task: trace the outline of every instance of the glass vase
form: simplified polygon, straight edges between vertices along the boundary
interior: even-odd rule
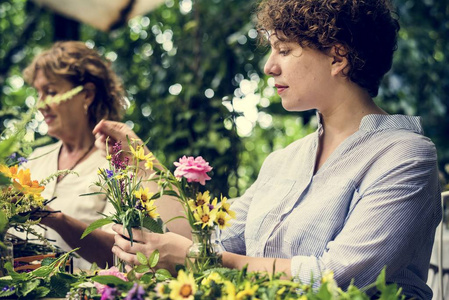
[[[119,270],[119,272],[125,273],[127,272],[125,267],[126,265],[126,263],[117,256],[114,253],[113,255],[113,263],[115,267]]]
[[[199,231],[192,231],[192,244],[187,252],[186,259],[186,268],[190,271],[196,273],[201,273],[206,270],[213,268],[222,267],[222,256],[221,249],[217,241],[216,234],[215,230],[201,230]]]

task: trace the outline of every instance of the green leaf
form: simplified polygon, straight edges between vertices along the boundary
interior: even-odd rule
[[[107,193],[105,192],[94,192],[90,193],[81,194],[78,196],[86,196],[101,195],[107,195]]]
[[[172,196],[176,197],[180,197],[179,196],[177,192],[168,190],[169,191],[164,191],[164,195]]]
[[[64,298],[69,290],[70,292],[71,284],[72,284],[78,281],[78,280],[75,276],[65,273],[57,273],[53,276],[52,276],[50,280],[51,292],[50,296],[53,298]]]
[[[50,275],[50,273],[55,269],[49,266],[43,266],[39,268],[33,271],[32,270],[32,274],[36,277],[40,277],[44,278]]]
[[[148,216],[145,216],[143,220],[143,222],[142,226],[153,232],[162,234],[163,232],[162,226],[155,220]]]
[[[105,225],[109,224],[113,222],[111,219],[106,218],[104,219],[100,219],[95,221],[88,226],[83,233],[81,237],[81,239],[82,239],[96,229],[97,229]]]
[[[144,283],[145,284],[150,284],[152,282],[154,275],[153,273],[145,273],[145,275],[144,273],[140,279],[140,281]]]
[[[150,255],[149,260],[149,264],[151,268],[154,268],[157,264],[159,260],[160,254],[158,250],[156,250],[158,249],[154,250],[152,254]]]
[[[10,182],[11,181],[10,178],[7,177],[2,174],[0,174],[0,186],[4,185],[8,185]]]
[[[150,270],[149,266],[145,265],[139,265],[135,267],[135,272],[140,273],[145,273],[150,271]]]
[[[8,222],[8,217],[7,219],[5,212],[4,214],[3,210],[0,210],[0,231],[3,232],[4,228],[7,226]]]
[[[137,257],[138,260],[141,265],[147,265],[148,263],[148,261],[146,257],[143,253],[139,252],[136,253]]]
[[[17,289],[16,287],[14,290],[9,290],[9,289],[5,291],[1,290],[0,291],[0,296],[1,298],[10,296],[16,293]]]
[[[0,146],[0,158],[4,158],[13,152],[14,145],[16,142],[17,136],[13,136],[5,140],[1,141]]]
[[[39,286],[30,292],[30,293],[27,298],[30,299],[39,299],[44,297],[48,295],[50,292],[51,291],[50,288],[42,286]],[[54,286],[50,287],[53,288],[53,287]]]
[[[8,275],[11,276],[12,279],[19,282],[21,281],[25,281],[27,279],[28,275],[27,273],[19,273],[15,272],[10,262],[6,262],[4,266],[4,267],[7,271]]]
[[[40,285],[40,280],[36,279],[34,280],[26,281],[22,283],[19,289],[20,289],[20,294],[24,296],[25,296],[31,292]]]
[[[133,284],[134,283],[125,281],[115,276],[111,275],[99,275],[91,278],[91,280],[102,284],[109,285],[119,286],[130,289],[133,285]]]
[[[164,280],[172,278],[172,276],[170,272],[168,270],[164,269],[158,269],[155,274],[156,278],[159,280]]]
[[[51,257],[48,257],[44,258],[41,262],[41,266],[48,266],[50,265],[58,259],[56,258]]]
[[[376,280],[376,286],[379,291],[381,291],[385,289],[386,285],[386,273],[385,266],[380,273]]]

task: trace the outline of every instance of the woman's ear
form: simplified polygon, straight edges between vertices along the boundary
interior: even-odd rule
[[[94,101],[96,93],[96,87],[93,83],[89,82],[84,85],[85,97],[85,105],[90,106],[93,101]]]
[[[334,45],[330,51],[330,55],[333,59],[331,69],[331,73],[333,76],[342,75],[344,76],[344,70],[349,67],[348,60],[346,56],[345,55],[347,52],[345,48],[341,45]]]

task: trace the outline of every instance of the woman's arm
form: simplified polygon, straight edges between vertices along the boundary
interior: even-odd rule
[[[113,258],[111,250],[114,243],[114,234],[108,233],[100,229],[95,230],[83,239],[79,239],[88,225],[85,223],[60,212],[56,213],[53,213],[42,219],[41,224],[48,226],[57,232],[71,248],[81,247],[77,252],[85,259],[91,263],[96,262],[100,267],[104,268],[107,262],[109,266],[113,265]]]
[[[168,270],[174,275],[176,265],[184,265],[187,252],[192,242],[188,239],[179,235],[172,233],[160,234],[147,232],[133,229],[133,245],[130,244],[128,232],[123,230],[123,225],[114,225],[112,229],[118,233],[115,237],[115,242],[112,251],[121,259],[127,262],[131,265],[135,265],[139,264],[136,253],[141,251],[145,256],[149,257],[154,250],[159,250],[160,254],[159,262],[156,268],[163,268]],[[290,267],[291,259],[281,259],[254,257],[250,257],[227,252],[223,252],[223,266],[230,268],[236,268],[240,269],[247,265],[249,271],[266,271],[271,272],[274,265],[276,272],[284,272],[289,279],[291,275]]]
[[[248,271],[265,271],[271,273],[273,269],[277,272],[281,272],[285,273],[287,278],[291,278],[291,259],[271,258],[255,257],[251,257],[237,254],[229,252],[223,252],[223,266],[228,268],[241,269],[246,265],[248,265]]]

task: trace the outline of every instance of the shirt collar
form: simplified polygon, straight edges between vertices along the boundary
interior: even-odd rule
[[[421,118],[417,116],[395,115],[391,115],[371,114],[363,117],[360,123],[359,130],[368,131],[375,131],[389,129],[403,129],[412,131],[419,134],[423,135],[424,133],[421,123]],[[316,110],[316,114],[318,126],[317,131],[321,133],[322,127],[321,114]]]

